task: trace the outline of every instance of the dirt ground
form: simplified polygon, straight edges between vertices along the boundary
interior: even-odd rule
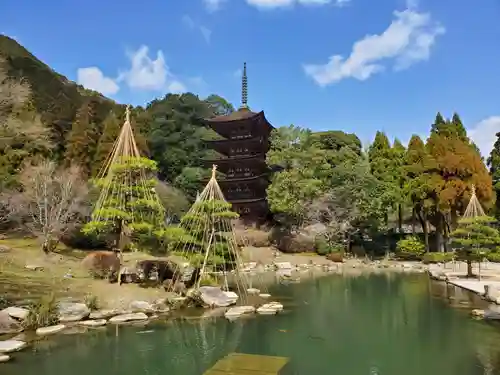
[[[0,246],[8,251],[0,251],[0,296],[13,301],[24,302],[37,299],[52,292],[59,298],[68,297],[83,300],[87,296],[95,296],[101,308],[125,308],[132,300],[145,300],[151,302],[165,295],[164,290],[157,288],[142,288],[137,285],[129,284],[118,285],[117,283],[111,284],[104,280],[96,280],[90,277],[81,266],[81,261],[85,256],[87,252],[67,248],[63,246],[58,248],[58,252],[47,255],[43,253],[38,243],[31,239],[5,239],[0,241]],[[124,265],[132,265],[136,260],[145,258],[145,254],[133,253],[124,255]],[[30,269],[25,266],[38,269]]]

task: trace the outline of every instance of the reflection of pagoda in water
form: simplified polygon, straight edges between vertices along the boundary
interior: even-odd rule
[[[247,105],[247,85],[246,64],[245,62],[242,77],[242,103],[238,110],[228,115],[207,119],[203,121],[224,139],[209,142],[210,147],[223,156],[219,159],[206,161],[208,165],[217,164],[218,170],[225,174],[225,178],[218,180],[226,200],[233,205],[233,210],[239,213],[242,219],[248,221],[259,221],[267,219],[269,212],[266,196],[266,190],[269,184],[269,171],[266,164],[266,154],[270,146],[269,137],[273,127],[266,119],[263,111],[257,112],[252,112]]]

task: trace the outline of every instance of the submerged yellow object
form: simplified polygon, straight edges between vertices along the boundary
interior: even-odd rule
[[[290,358],[271,356],[246,354],[240,353],[231,353],[217,362],[212,368],[206,371],[203,375],[277,375],[282,368],[286,365]]]

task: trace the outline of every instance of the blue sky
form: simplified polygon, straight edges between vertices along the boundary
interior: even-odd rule
[[[437,110],[449,117],[456,110],[485,155],[489,151],[496,132],[500,131],[500,0],[262,0],[175,0],[121,1],[85,0],[84,5],[62,0],[2,0],[0,6],[0,32],[14,37],[37,56],[59,72],[89,88],[96,89],[120,102],[143,104],[170,91],[188,90],[203,96],[217,92],[238,106],[240,99],[240,72],[244,61],[248,63],[249,86],[249,105],[254,110],[264,110],[268,119],[276,126],[293,124],[317,130],[338,129],[356,133],[365,142],[372,139],[376,130],[384,130],[391,138],[398,137],[404,142],[414,133],[426,136]]]

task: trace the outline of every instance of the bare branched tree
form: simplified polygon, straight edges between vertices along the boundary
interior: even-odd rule
[[[356,230],[353,224],[354,220],[358,217],[358,209],[352,201],[344,199],[342,196],[337,196],[333,190],[326,193],[311,203],[308,210],[307,221],[310,223],[320,223],[323,225],[317,234],[325,238],[329,244],[340,243],[345,240],[348,235],[353,234]]]
[[[36,165],[26,167],[21,174],[20,179],[22,190],[19,201],[24,214],[28,229],[41,240],[43,251],[47,253],[54,250],[63,236],[77,225],[82,216],[81,212],[85,207],[88,190],[86,182],[82,178],[79,169],[75,167],[68,169],[58,169],[55,163],[44,161]]]

